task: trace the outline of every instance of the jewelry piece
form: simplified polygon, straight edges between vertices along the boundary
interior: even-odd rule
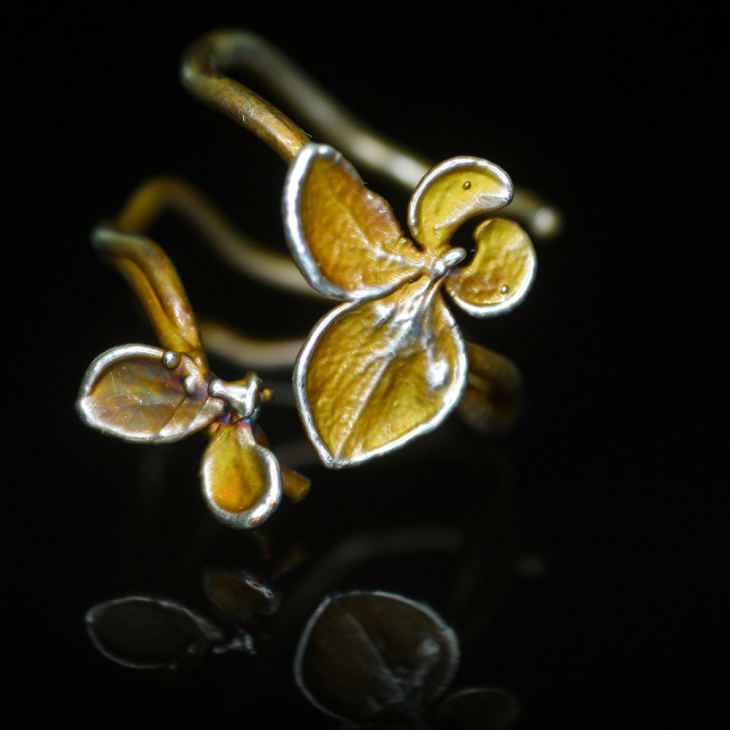
[[[138,190],[114,222],[96,229],[93,243],[124,274],[143,304],[162,348],[131,344],[109,350],[93,362],[83,380],[76,408],[86,424],[127,441],[156,443],[176,441],[205,428],[210,439],[200,469],[204,499],[218,520],[240,529],[260,524],[277,506],[282,492],[297,500],[308,491],[309,480],[278,464],[257,424],[260,404],[272,396],[254,371],[235,383],[225,383],[210,372],[195,319],[174,267],[162,249],[140,233],[163,208],[172,207],[193,223],[225,258],[246,273],[290,291],[345,300],[315,326],[296,358],[293,383],[298,409],[306,431],[324,465],[335,468],[353,465],[386,453],[435,428],[458,405],[466,420],[484,430],[512,421],[520,374],[509,360],[464,340],[439,291],[442,285],[455,303],[477,318],[506,312],[524,298],[535,272],[535,254],[528,235],[517,223],[501,218],[487,218],[475,229],[476,253],[465,265],[466,250],[450,246],[453,233],[467,220],[508,206],[539,237],[548,238],[559,228],[559,214],[534,194],[514,190],[507,174],[493,163],[474,157],[456,157],[433,167],[353,119],[281,54],[256,36],[243,32],[215,32],[196,42],[183,57],[182,81],[196,97],[232,117],[272,147],[289,165],[283,196],[284,227],[294,263],[247,240],[196,190],[182,181],[166,178],[155,179]],[[280,111],[246,87],[222,74],[221,68],[244,65],[270,81],[314,125],[329,132],[354,158],[414,190],[408,208],[408,225],[413,241],[405,236],[388,203],[367,189],[352,165],[330,146],[311,143],[308,136]],[[209,329],[211,342],[228,355],[241,346],[263,363],[287,364],[298,345],[292,341],[258,345],[217,325]]]
[[[98,250],[116,266],[129,282],[143,305],[162,347],[127,345],[113,348],[96,358],[84,375],[77,403],[77,410],[84,423],[105,433],[128,441],[148,443],[172,443],[205,428],[210,440],[202,458],[200,474],[204,500],[215,517],[229,527],[250,528],[262,523],[278,505],[283,491],[294,500],[301,499],[309,489],[309,480],[279,464],[268,447],[268,441],[257,424],[261,402],[269,402],[273,394],[253,371],[240,381],[225,383],[210,372],[192,310],[174,266],[161,248],[151,240],[127,234],[102,226],[94,232],[93,241]]]
[[[206,35],[184,55],[182,81],[196,97],[232,117],[272,147],[290,165],[283,193],[284,230],[295,262],[310,285],[325,296],[346,302],[318,322],[296,360],[293,380],[298,409],[306,431],[324,464],[332,468],[350,466],[389,452],[439,425],[458,403],[466,387],[468,367],[465,341],[438,290],[443,283],[453,301],[474,316],[483,317],[506,312],[524,298],[535,272],[535,254],[528,235],[514,222],[499,218],[487,219],[475,229],[476,254],[468,266],[458,267],[467,252],[449,245],[453,234],[464,221],[506,207],[513,198],[513,185],[505,172],[493,163],[474,157],[455,157],[432,168],[418,183],[408,207],[408,224],[413,240],[406,238],[386,201],[368,190],[351,164],[331,146],[313,144],[291,120],[245,86],[224,76],[220,68],[252,62],[264,74],[267,65],[255,62],[262,42],[245,33],[223,32]],[[405,167],[397,156],[390,172]],[[291,96],[296,94],[284,79],[282,83]],[[283,64],[274,51],[274,63]],[[333,104],[325,98],[326,110]]]

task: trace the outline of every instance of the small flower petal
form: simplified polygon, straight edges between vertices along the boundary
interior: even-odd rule
[[[280,502],[282,489],[279,465],[273,454],[255,440],[250,424],[242,421],[237,423],[216,424],[201,463],[201,484],[203,496],[212,513],[218,520],[231,527],[244,529],[258,526],[274,511]]]
[[[535,274],[536,258],[534,249],[527,233],[513,221],[494,217],[483,222],[474,232],[474,238],[477,243],[476,253],[470,264],[462,268],[453,268],[445,282],[446,290],[455,302],[472,316],[485,317],[503,313],[514,307],[523,299],[529,288]]]
[[[505,207],[512,199],[513,187],[509,176],[498,166],[486,160],[474,157],[464,156],[449,159],[432,168],[418,185],[411,197],[408,210],[408,225],[415,240],[429,251],[441,253],[448,249],[450,239],[458,228],[469,218]]]
[[[220,399],[208,397],[208,382],[202,379],[193,383],[194,389],[191,393],[188,368],[192,361],[182,356],[177,356],[177,364],[171,367],[164,365],[165,349],[143,345],[126,345],[110,349],[94,360],[84,376],[77,403],[77,411],[86,424],[105,433],[129,441],[154,442],[174,442],[205,427],[224,412],[225,406]]]

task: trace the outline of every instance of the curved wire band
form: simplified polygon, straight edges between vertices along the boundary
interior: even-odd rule
[[[289,256],[272,250],[257,243],[234,227],[224,214],[200,191],[192,185],[178,178],[160,177],[149,180],[134,191],[115,220],[113,225],[121,232],[138,235],[147,230],[164,211],[173,212],[194,228],[205,242],[230,265],[241,273],[270,286],[301,295],[321,299],[322,295],[315,291],[306,281]]]
[[[384,176],[410,193],[434,164],[372,129],[354,116],[278,49],[253,33],[245,31],[213,31],[194,43],[184,54],[181,71],[182,82],[197,99],[229,116],[265,142],[288,163],[309,138],[292,120],[246,86],[224,75],[223,71],[238,69],[252,74],[281,98],[306,125],[323,136],[357,167]],[[527,228],[534,238],[547,241],[558,233],[562,224],[561,213],[534,192],[515,188],[513,201],[503,210]]]
[[[246,368],[275,370],[291,368],[303,343],[303,338],[279,339],[251,338],[224,324],[213,320],[201,319],[195,324],[190,306],[176,271],[162,249],[143,234],[166,211],[175,213],[192,226],[207,244],[238,270],[262,282],[294,293],[321,298],[320,294],[311,288],[288,256],[267,250],[238,231],[212,202],[193,186],[177,178],[161,177],[147,181],[132,194],[116,218],[97,227],[92,234],[92,241],[99,251],[114,264],[128,280],[144,305],[158,337],[169,349],[187,351],[177,340],[173,319],[168,312],[171,308],[191,324],[186,339],[190,340],[196,355],[203,352],[197,333],[199,329],[206,350]]]

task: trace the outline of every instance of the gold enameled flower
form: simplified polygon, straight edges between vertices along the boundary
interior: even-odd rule
[[[410,198],[407,221],[413,239],[406,238],[388,203],[366,188],[353,166],[330,146],[313,144],[304,145],[289,168],[283,199],[285,231],[294,259],[311,286],[322,294],[345,301],[315,325],[299,355],[294,372],[294,388],[303,424],[323,463],[334,468],[353,465],[395,449],[411,439],[436,427],[454,409],[466,386],[468,366],[465,341],[440,291],[443,285],[451,300],[473,316],[484,317],[502,313],[516,305],[526,294],[535,271],[535,253],[529,237],[515,222],[500,218],[487,218],[473,231],[477,249],[470,263],[460,266],[467,251],[450,245],[453,234],[466,220],[504,207],[512,199],[513,185],[505,172],[493,163],[474,157],[455,157],[436,166],[424,177]]]

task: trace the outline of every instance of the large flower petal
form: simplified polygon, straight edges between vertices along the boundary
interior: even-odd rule
[[[359,304],[345,304],[329,313],[314,329],[301,351],[294,371],[294,385],[298,408],[308,434],[324,463],[333,468],[351,465],[388,452],[438,425],[454,407],[462,392],[466,377],[466,358],[463,338],[439,292],[437,283],[424,276],[402,287],[383,299]]]
[[[77,402],[78,413],[86,424],[103,432],[128,441],[151,442],[173,442],[203,428],[221,415],[225,409],[223,401],[208,396],[208,382],[202,379],[195,383],[195,390],[191,393],[186,392],[185,383],[190,374],[191,361],[180,355],[176,367],[168,367],[162,362],[166,351],[160,348],[141,345],[127,345],[109,350],[94,361],[85,374]]]
[[[334,148],[324,145],[308,144],[300,151],[289,169],[285,186],[283,203],[285,230],[294,259],[311,286],[323,294],[337,299],[360,300],[381,297],[422,270],[433,257],[423,253],[413,242],[406,238],[388,203],[367,189],[355,169]]]
[[[475,157],[463,156],[449,159],[439,164],[427,173],[412,194],[408,210],[408,224],[413,237],[429,251],[441,254],[448,249],[449,242],[455,231],[467,220],[475,216],[493,211],[505,206],[511,201],[513,193],[512,182],[504,170],[489,161]]]
[[[446,290],[458,305],[473,316],[484,317],[502,313],[514,307],[523,299],[529,288],[535,274],[536,260],[535,252],[529,237],[521,227],[512,221],[499,218],[485,220],[474,232],[474,238],[477,243],[476,253],[470,264],[462,268],[453,268],[445,282]]]

